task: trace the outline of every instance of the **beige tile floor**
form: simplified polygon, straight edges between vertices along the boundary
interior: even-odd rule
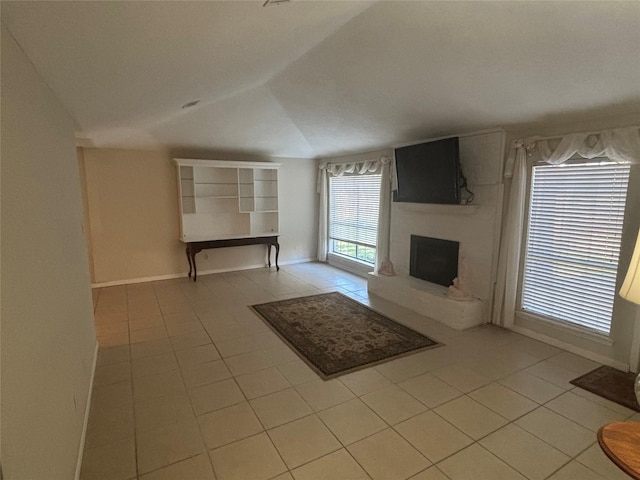
[[[376,479],[450,480],[483,479],[611,480],[628,478],[603,455],[595,440],[598,426],[615,420],[640,419],[634,412],[573,387],[568,381],[598,366],[594,362],[491,325],[459,332],[366,293],[366,280],[325,265],[311,263],[284,267],[279,271],[263,269],[203,276],[195,283],[182,279],[94,290],[96,324],[100,345],[81,478],[120,480]],[[249,304],[338,290],[447,345],[328,381],[322,381],[247,308]]]

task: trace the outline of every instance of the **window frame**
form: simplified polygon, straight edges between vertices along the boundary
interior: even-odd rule
[[[612,345],[613,322],[615,318],[616,302],[616,294],[614,293],[609,333],[605,333],[573,322],[523,309],[525,265],[527,258],[527,249],[530,233],[530,219],[533,179],[533,168],[537,166],[545,166],[550,164],[539,160],[531,159],[527,161],[527,173],[524,212],[523,231],[520,252],[518,279],[516,294],[516,317],[543,323],[554,328],[558,328],[583,338],[607,345]],[[613,162],[608,158],[604,156],[590,159],[584,158],[575,154],[571,159],[563,163],[568,165],[586,163]],[[625,200],[625,215],[628,207],[627,202],[630,184],[628,183]],[[616,292],[619,275],[619,271],[616,276]],[[619,233],[623,233],[624,225]]]
[[[345,177],[377,176],[381,183],[381,171],[369,172],[363,174],[353,173],[345,173],[340,176],[329,176],[327,188],[328,189],[327,216],[327,240],[328,244],[327,253],[327,257],[328,263],[339,268],[342,268],[361,275],[365,275],[375,269],[375,255],[372,263],[334,251],[334,241],[342,241],[375,249],[377,256],[377,232],[379,225],[379,217],[376,223],[376,244],[372,246],[359,242],[341,239],[334,239],[331,235],[331,228],[332,180],[336,178]],[[379,215],[379,203],[380,199],[378,195],[378,205],[376,215]]]

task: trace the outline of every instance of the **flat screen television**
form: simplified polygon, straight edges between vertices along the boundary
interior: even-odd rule
[[[446,139],[403,147],[395,149],[395,155],[398,186],[393,197],[394,202],[445,204],[461,204],[461,187],[466,183],[460,167],[458,136]]]

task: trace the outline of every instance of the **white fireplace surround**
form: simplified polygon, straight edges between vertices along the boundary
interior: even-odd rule
[[[460,136],[460,158],[463,171],[468,181],[470,189],[476,194],[472,205],[443,205],[400,203],[392,202],[391,207],[390,257],[398,276],[368,275],[368,290],[376,295],[457,329],[464,329],[489,322],[496,274],[497,252],[501,223],[503,187],[502,172],[504,153],[504,132],[496,131],[464,136]],[[460,245],[460,258],[464,258],[468,269],[465,288],[475,298],[471,301],[464,301],[448,298],[448,288],[409,276],[410,238],[411,234],[457,241]]]
[[[472,296],[463,300],[450,297],[448,287],[421,279],[410,275],[394,276],[387,276],[372,272],[368,278],[368,289],[371,293],[420,313],[426,312],[428,316],[457,330],[462,330],[483,324],[483,301]],[[465,286],[467,282],[468,267],[466,259],[458,253],[458,270],[457,275],[461,292],[470,295]],[[414,253],[410,251],[410,264]]]

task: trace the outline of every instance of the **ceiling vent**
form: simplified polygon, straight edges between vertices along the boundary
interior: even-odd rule
[[[263,3],[263,7],[272,6],[278,6],[278,5],[290,3],[291,0],[267,0]]]

